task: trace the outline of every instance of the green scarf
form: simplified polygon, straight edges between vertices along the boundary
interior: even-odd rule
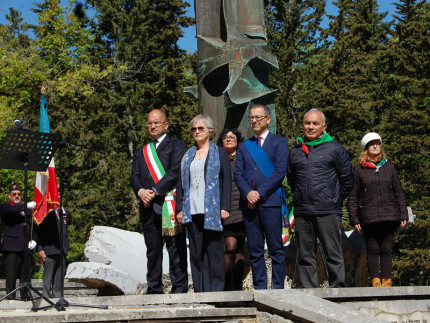
[[[375,165],[375,164],[369,161],[366,161],[364,167],[367,168],[371,168],[376,169],[375,172],[379,172],[379,168],[386,164],[387,160],[386,161],[385,157],[382,157],[382,159],[379,163]]]
[[[312,141],[309,141],[305,142],[303,138],[299,137],[297,137],[297,140],[302,143],[302,149],[308,156],[309,154],[309,150],[307,146],[316,146],[325,143],[325,142],[334,141],[330,135],[328,133],[324,132],[324,134],[320,137]]]

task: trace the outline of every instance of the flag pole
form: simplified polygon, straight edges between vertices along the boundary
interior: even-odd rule
[[[62,205],[63,191],[62,168],[62,150],[66,144],[65,140],[61,140],[58,145],[59,149],[59,164],[58,166],[59,188],[57,187],[56,172],[54,167],[54,171],[49,171],[49,178],[46,189],[45,195],[49,194],[49,201],[46,196],[42,199],[42,203],[51,202],[50,207],[45,206],[41,209],[49,212],[54,202],[58,202],[59,229],[60,259],[61,283],[60,282],[61,295],[60,299],[55,304],[49,301],[49,305],[44,307],[32,308],[33,311],[50,307],[55,307],[59,311],[65,310],[66,307],[71,306],[87,307],[92,308],[108,309],[108,306],[102,305],[101,306],[95,305],[73,304],[68,302],[64,297],[65,261],[66,257],[64,247],[64,227],[67,231],[67,226],[64,224],[68,221]],[[43,85],[41,91],[42,94],[40,112],[39,132],[50,132],[49,121],[47,110],[47,102],[45,96],[45,87]],[[41,223],[48,213],[42,211],[42,216],[39,223]]]

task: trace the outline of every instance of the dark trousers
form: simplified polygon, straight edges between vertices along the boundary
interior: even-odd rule
[[[8,294],[16,288],[16,279],[19,278],[21,283],[25,281],[24,260],[24,252],[17,252],[3,251],[4,257],[5,270],[6,282],[6,294]],[[23,291],[21,291],[21,299],[26,301],[26,298]],[[16,296],[15,293],[8,296],[8,299],[15,299]]]
[[[244,215],[244,221],[247,237],[247,241],[250,254],[250,260],[253,276],[253,284],[255,289],[267,289],[267,270],[264,255],[264,241],[266,240],[269,255],[272,261],[272,289],[283,289],[284,287],[286,260],[282,240],[282,216],[280,207],[265,207],[259,206],[256,210],[247,210]]]
[[[62,280],[65,273],[65,269],[62,273],[60,263],[61,257],[58,253],[57,255],[46,255],[46,259],[44,264],[43,283],[43,294],[47,297],[51,297],[60,298],[62,293],[61,286]],[[65,256],[63,259],[65,265]],[[50,292],[52,287],[52,293]]]
[[[162,237],[162,230],[161,215],[153,212],[149,212],[142,215],[143,229],[145,242],[147,249],[147,283],[148,285],[147,294],[163,294],[162,273],[163,246],[165,241],[167,250],[169,255],[169,272],[172,284],[172,293],[186,293],[188,290],[187,253],[185,229],[182,227],[182,232],[174,236]]]
[[[315,216],[313,215],[297,215],[295,221],[296,232],[298,243],[299,253],[298,272],[300,277],[300,281],[303,288],[315,288],[319,287],[316,269],[317,236],[322,244],[326,258],[327,267],[329,276],[329,287],[345,287],[345,276],[344,261],[342,251],[341,226],[341,215],[332,214],[332,215]]]
[[[224,257],[224,241],[222,231],[206,230],[204,228],[204,214],[199,214],[195,215],[192,215],[192,222],[186,225],[189,233],[190,261],[193,283],[195,292],[208,292],[223,291],[224,289],[225,272]]]
[[[366,245],[368,270],[371,279],[376,278],[381,278],[386,279],[391,278],[392,272],[392,249],[394,234],[396,229],[399,225],[399,222],[389,221],[385,222],[380,222],[372,224],[363,224],[362,227]]]

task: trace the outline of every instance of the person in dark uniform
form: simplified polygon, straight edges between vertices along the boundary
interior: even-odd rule
[[[22,203],[22,189],[21,185],[15,183],[10,186],[8,195],[9,201],[0,205],[0,214],[2,219],[3,229],[3,239],[1,248],[4,258],[6,281],[6,293],[8,294],[16,288],[16,279],[19,277],[21,283],[25,281],[24,260],[24,256],[26,249],[24,245],[24,235],[25,221],[24,204]],[[27,202],[27,216],[31,218],[32,209],[35,207],[35,202]],[[21,293],[21,300],[27,300],[25,293]],[[8,299],[15,299],[15,293],[8,296]]]
[[[41,260],[44,264],[43,283],[43,294],[47,297],[53,297],[58,298],[62,296],[61,283],[64,275],[65,264],[62,271],[61,268],[61,261],[60,228],[61,218],[60,209],[52,210],[39,225],[37,229],[38,243],[37,249]],[[63,227],[63,263],[65,263],[69,248],[69,242],[67,228],[67,212],[63,207],[63,219],[62,223]]]

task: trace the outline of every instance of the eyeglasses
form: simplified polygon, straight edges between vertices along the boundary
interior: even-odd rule
[[[156,127],[161,126],[159,125],[163,124],[167,122],[153,121],[155,122],[147,122],[147,126],[149,127],[153,125]]]
[[[238,139],[234,136],[223,136],[222,139],[224,140],[228,140],[235,141]]]
[[[192,127],[191,130],[192,133],[196,132],[198,130],[200,132],[202,132],[206,130],[206,128],[202,126],[198,126],[200,127]]]
[[[268,116],[260,116],[256,115],[258,116],[249,116],[249,118],[248,118],[250,122],[254,121],[254,120],[258,122],[264,119],[265,118],[270,117]]]
[[[11,193],[12,196],[22,196],[22,193],[20,192],[18,193]]]

